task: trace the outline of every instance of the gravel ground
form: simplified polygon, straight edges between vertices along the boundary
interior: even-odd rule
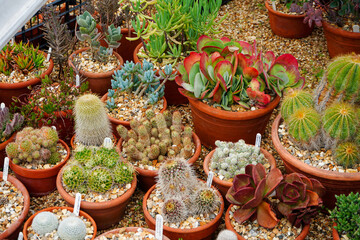
[[[298,59],[301,74],[307,79],[306,88],[312,88],[317,83],[321,73],[329,60],[329,56],[326,47],[326,43],[322,29],[316,27],[311,36],[301,39],[287,39],[274,35],[271,31],[264,0],[233,0],[221,8],[220,17],[227,13],[229,14],[219,28],[223,31],[215,37],[227,36],[234,39],[252,42],[256,40],[258,48],[264,51],[274,51],[276,56],[286,53],[291,53]],[[142,199],[145,193],[137,189],[131,199],[123,220],[117,225],[112,228],[131,226],[141,226],[146,227],[144,216],[142,212]],[[31,204],[28,218],[36,211],[47,207],[56,206],[65,206],[65,202],[56,191],[47,196],[39,198],[31,198]],[[331,228],[328,227],[329,223],[326,217],[315,220],[325,225],[312,225],[309,233],[306,239],[331,239]],[[269,151],[274,156],[281,171],[284,173],[284,166],[281,161],[272,144],[270,136],[271,125],[279,110],[275,109],[272,117],[263,138],[262,147]],[[208,154],[211,149],[202,148],[202,152],[199,159],[195,164],[196,172],[199,178],[206,179],[202,166],[204,157]],[[170,107],[170,111],[179,110],[184,116],[184,123],[188,123],[192,124],[189,106],[185,105],[186,106]],[[224,215],[218,231],[225,228],[224,219]],[[104,232],[100,231],[98,235]]]

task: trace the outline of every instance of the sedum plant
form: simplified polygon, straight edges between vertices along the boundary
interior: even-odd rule
[[[270,51],[263,54],[256,49],[256,42],[252,45],[242,41],[238,42],[225,38],[215,40],[207,36],[203,35],[198,39],[197,46],[197,52],[193,52],[179,65],[178,70],[181,75],[176,77],[176,83],[183,88],[178,90],[185,96],[194,99],[204,99],[210,101],[210,103],[221,106],[224,110],[231,110],[232,104],[239,104],[244,108],[249,109],[254,106],[262,108],[266,107],[270,102],[272,97],[276,95],[282,96],[282,92],[287,88],[302,88],[304,84],[304,78],[300,77],[297,60],[291,54],[284,54],[276,58],[273,52]]]
[[[14,132],[20,129],[24,121],[24,116],[18,113],[13,114],[15,115],[10,115],[9,108],[5,107],[4,108],[0,108],[0,143],[2,143],[9,139]]]

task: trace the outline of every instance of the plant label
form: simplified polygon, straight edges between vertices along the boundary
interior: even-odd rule
[[[53,128],[56,132],[56,129],[57,131],[56,126],[51,126],[51,128]]]
[[[155,234],[155,238],[158,240],[162,240],[163,238],[163,217],[159,214],[157,214],[156,217],[156,223]]]
[[[4,160],[3,173],[3,179],[6,183],[7,181],[8,176],[9,162],[9,158],[7,157],[6,156]]]
[[[111,149],[113,147],[113,143],[111,139],[108,137],[107,136],[104,140],[103,145],[105,148]]]
[[[256,136],[255,147],[260,147],[261,143],[261,134],[259,133],[258,132]]]
[[[21,231],[18,236],[18,240],[23,240],[23,233]]]
[[[277,11],[276,10],[276,4],[273,0],[272,2],[272,6],[273,10]]]
[[[78,74],[76,74],[76,87],[80,87],[80,78]]]
[[[359,25],[353,25],[353,32],[359,33],[360,31]]]
[[[15,42],[15,38],[13,38],[15,37],[11,38],[10,43],[11,46],[13,46]]]
[[[80,193],[76,193],[75,201],[74,206],[73,212],[76,216],[80,216],[79,215],[81,200],[81,195]]]
[[[0,105],[1,110],[4,110],[5,108],[5,103],[2,102]]]
[[[49,48],[46,60],[47,63],[50,59],[51,54],[52,50],[52,49],[50,46]]]
[[[214,175],[215,174],[211,171],[210,170],[207,180],[207,186],[210,187],[211,187]]]

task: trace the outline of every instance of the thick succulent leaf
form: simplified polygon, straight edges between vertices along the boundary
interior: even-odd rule
[[[211,65],[211,60],[205,52],[204,51],[201,55],[200,62],[200,69],[201,71],[207,79],[211,82],[213,82],[213,81],[208,72],[209,68],[207,67]]]
[[[195,91],[195,87],[187,83],[183,82],[181,86],[186,90],[195,94],[194,91]]]
[[[246,69],[244,68],[248,67],[248,61],[246,57],[242,53],[238,53],[237,57],[238,59],[238,67],[242,68],[240,69]]]
[[[245,55],[252,55],[252,51],[253,49],[252,45],[247,42],[243,41],[241,41],[237,42],[239,43],[242,48],[242,49],[241,53]]]
[[[270,204],[264,201],[257,207],[257,212],[256,210],[257,216],[257,220],[259,225],[263,227],[268,228],[270,229],[275,227],[277,225],[278,221],[277,217],[276,219],[276,215],[271,209]]]
[[[187,73],[190,73],[190,71],[195,63],[199,61],[200,61],[201,54],[200,56],[200,54],[195,52],[191,52],[189,56],[184,59],[184,66],[186,70]]]
[[[182,85],[184,82],[182,76],[176,76],[175,79],[175,81],[178,86],[182,86]]]
[[[233,66],[230,61],[224,60],[217,63],[214,69],[214,72],[216,76],[219,74],[222,76],[224,76],[226,72],[231,76],[233,68]]]
[[[276,59],[275,63],[286,66],[287,67],[294,66],[292,67],[298,68],[298,62],[297,60],[293,55],[289,54],[284,54],[280,56]]]
[[[219,87],[217,91],[215,93],[213,97],[213,101],[217,102],[215,103],[220,103],[222,98],[223,91],[222,88]]]
[[[202,93],[205,89],[205,86],[202,80],[200,75],[202,74],[199,72],[195,75],[194,84],[194,94],[196,98],[200,98],[200,97]]]
[[[282,202],[286,203],[287,204],[294,204],[298,201],[301,196],[299,190],[299,188],[293,184],[289,183],[284,186],[282,194],[282,199],[281,197]]]
[[[182,77],[183,81],[188,82],[188,73],[185,68],[183,64],[181,64],[183,63],[179,64],[177,69],[180,74]]]
[[[320,204],[321,202],[322,204],[322,201],[318,194],[315,192],[308,190],[307,189],[307,194],[309,197],[309,201],[308,206],[316,206]]]
[[[231,41],[232,40],[227,37],[223,37],[219,39],[224,43],[226,43]]]
[[[273,168],[275,169],[271,169],[266,178],[266,190],[265,188],[266,195],[264,196],[267,196],[271,194],[280,183],[283,180],[283,176],[281,172],[278,168]]]
[[[224,47],[224,43],[220,40],[218,39],[217,39],[210,41],[206,42],[205,46],[204,47],[203,46],[201,50],[210,54],[214,52],[221,52]]]
[[[275,54],[271,51],[266,52],[263,56],[262,63],[263,61],[263,69],[266,73],[267,72],[271,69],[272,66],[275,61]]]
[[[310,179],[311,183],[312,182],[313,189],[310,189],[315,192],[320,196],[318,197],[320,197],[324,196],[325,192],[325,188],[324,187],[318,180],[311,178]]]
[[[234,204],[241,206],[248,202],[249,201],[254,198],[255,190],[254,188],[250,187],[244,187],[237,191],[233,190],[235,189],[231,187],[228,191],[226,195],[226,199],[231,203]]]
[[[250,187],[251,185],[251,176],[246,174],[239,174],[235,176],[233,180],[233,185],[232,185],[236,192],[237,191],[244,187]]]
[[[282,215],[287,216],[290,214],[291,214],[291,213],[293,209],[293,207],[289,205],[282,202],[279,202],[277,206],[278,210]]]
[[[246,209],[249,208],[256,208],[263,200],[265,195],[266,179],[262,179],[256,187],[255,193],[253,198],[246,203],[244,204],[242,208]]]
[[[200,36],[197,42],[197,51],[200,53],[202,53],[202,48],[204,47],[207,42],[212,41],[212,38],[208,37],[210,36],[203,35],[201,36]]]
[[[215,52],[210,55],[211,61],[212,62],[214,62],[218,57],[222,57],[219,52]]]
[[[303,200],[305,199],[306,193],[306,189],[307,191],[306,185],[302,182],[295,181],[291,184],[295,185],[298,189],[300,195],[301,195],[300,199]]]
[[[217,79],[219,83],[220,81],[220,85],[224,91],[227,91],[228,90],[226,82],[220,73],[217,73]]]
[[[255,213],[256,213],[256,208],[252,209],[245,209],[239,208],[241,209],[237,209],[234,213],[234,219],[240,224],[247,220]]]
[[[284,179],[285,181],[286,182],[291,183],[295,181],[302,182],[303,182],[302,176],[300,174],[296,173],[289,173],[291,174],[287,174]],[[305,181],[304,183],[306,184]],[[309,180],[308,182],[310,182]]]
[[[191,69],[189,73],[189,83],[192,85],[194,85],[195,80],[195,76],[199,73],[200,73],[200,64],[201,63],[197,62],[193,64]]]
[[[266,170],[264,166],[262,164],[258,163],[252,170],[252,175],[249,176],[251,176],[253,180],[255,185],[258,185],[262,179],[263,180],[266,176]]]
[[[211,92],[209,93],[208,97],[210,98],[214,97],[215,93],[216,94],[220,87],[220,82],[217,82],[215,86]]]
[[[181,94],[186,97],[192,99],[197,100],[197,99],[192,92],[190,92],[182,88],[178,88],[178,90],[180,93]]]

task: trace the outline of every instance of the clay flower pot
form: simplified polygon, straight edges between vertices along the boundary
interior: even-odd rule
[[[244,139],[245,142],[254,145],[257,133],[264,133],[268,122],[274,109],[279,104],[280,98],[278,95],[273,101],[268,104],[266,108],[245,112],[231,112],[214,108],[198,100],[189,99],[194,126],[196,134],[198,135],[202,143],[207,147],[211,146],[215,148],[215,142],[216,140],[237,142],[240,139]]]
[[[70,149],[64,141],[60,140],[59,141],[67,151],[67,155],[64,160],[52,167],[48,169],[28,169],[15,164],[10,160],[9,164],[11,169],[19,180],[25,185],[31,196],[42,196],[46,195],[50,193],[56,189],[56,179],[57,175],[60,170],[65,164],[69,158],[70,154]]]
[[[109,89],[111,89],[111,82],[112,76],[114,73],[114,71],[119,70],[123,64],[124,63],[122,58],[117,52],[113,51],[113,55],[120,61],[119,66],[118,66],[113,70],[107,72],[101,73],[97,73],[87,72],[80,69],[79,73],[81,74],[79,75],[86,77],[86,81],[90,82],[89,83],[89,88],[92,92],[97,94],[101,96],[105,94],[108,90]],[[86,51],[90,49],[90,47],[85,47],[87,48],[83,48],[76,51],[70,55],[68,61],[68,65],[75,70],[75,66],[73,65],[72,60],[75,56],[82,52]]]
[[[138,175],[139,187],[145,192],[149,190],[152,186],[156,184],[156,182],[157,170],[149,170],[143,169],[139,167],[134,166]],[[197,135],[193,132],[192,134],[192,138],[195,145],[195,150],[194,154],[187,162],[192,165],[194,164],[199,157],[201,152],[201,144],[200,140]],[[119,154],[121,153],[123,140],[121,137],[119,141],[117,144],[116,148]]]
[[[233,185],[232,182],[226,181],[214,176],[213,179],[213,185],[219,190],[223,197],[226,204],[228,205],[230,203],[225,199],[226,194],[231,186]],[[276,168],[276,162],[274,157],[266,150],[262,148],[260,148],[261,153],[263,154],[266,159],[270,164],[270,169],[272,169]],[[214,149],[205,157],[203,165],[203,168],[207,177],[209,174],[209,165],[212,157],[215,151],[215,149]]]
[[[74,141],[75,141],[76,134],[74,134],[71,139],[70,141],[70,145],[73,151],[75,149],[75,145]],[[116,138],[115,134],[113,134],[113,137],[115,141],[114,144],[114,146],[116,146],[117,140],[117,136]]]
[[[238,240],[245,240],[245,238],[244,238],[236,232],[231,223],[230,217],[230,213],[229,213],[231,209],[234,205],[232,203],[227,210],[225,216],[225,221],[226,229],[233,231],[237,236],[238,238]],[[309,233],[310,225],[304,225],[301,232],[295,239],[296,240],[304,240],[308,233]],[[271,231],[271,230],[272,229],[268,230]]]
[[[340,55],[348,54],[354,52],[357,54],[360,54],[360,33],[351,32],[343,30],[330,24],[326,21],[322,21],[325,37],[327,41],[327,45],[330,57],[334,57]]]
[[[128,128],[130,128],[130,121],[125,121],[119,120],[110,116],[111,115],[107,114],[112,126],[113,132],[116,136],[120,138],[119,134],[117,132],[116,128],[118,125],[122,125]],[[167,99],[164,97],[162,97],[163,101],[163,107],[160,111],[160,113],[163,113],[167,108]],[[100,100],[106,104],[108,93],[106,93]]]
[[[184,96],[180,94],[178,90],[179,86],[176,84],[175,80],[171,81],[167,81],[165,84],[165,98],[166,98],[169,105],[175,105],[188,104],[188,99]],[[137,55],[140,49],[143,45],[141,42],[140,44],[138,44],[133,53],[133,58],[135,63],[141,63]],[[177,73],[177,70],[174,70],[173,73],[176,71]],[[157,75],[159,75],[158,70],[157,73]]]
[[[309,36],[312,33],[314,26],[313,24],[310,28],[308,24],[303,22],[306,15],[305,14],[299,15],[294,15],[282,13],[274,10],[269,4],[267,0],[266,0],[265,5],[268,10],[269,19],[271,28],[274,34],[282,37],[291,38],[301,38]]]
[[[116,234],[120,232],[120,233],[125,232],[138,232],[138,229],[140,228],[154,235],[155,237],[155,231],[152,230],[147,228],[138,227],[126,227],[122,228],[119,228],[111,230],[100,235],[95,239],[101,239],[101,237],[104,237],[108,235],[109,234]],[[171,240],[168,237],[164,236],[163,236],[162,240]]]
[[[285,166],[285,168],[288,173],[295,172],[300,173],[310,178],[314,178],[318,180],[322,183],[326,190],[325,194],[322,198],[325,206],[332,209],[335,205],[336,200],[335,195],[346,194],[346,195],[352,192],[360,192],[360,173],[343,173],[335,171],[330,171],[314,167],[299,160],[289,152],[285,148],[282,144],[279,138],[278,134],[278,130],[281,120],[281,115],[278,115],[275,120],[272,126],[271,135],[272,141],[276,150],[279,154]]]
[[[6,157],[5,147],[6,149],[7,144],[13,141],[16,135],[16,131],[15,133],[13,133],[11,137],[9,139],[2,143],[0,143],[0,169],[3,169],[4,162],[4,158]]]
[[[137,178],[136,180],[136,175],[134,172],[134,178],[131,184],[131,188],[126,191],[123,195],[115,199],[109,201],[101,202],[91,202],[81,201],[81,209],[90,215],[95,221],[99,230],[106,229],[119,222],[123,216],[128,203],[136,188]],[[70,195],[64,188],[62,182],[62,173],[64,168],[62,168],[57,177],[56,181],[56,185],[57,189],[69,206],[73,207],[75,202],[75,198]]]
[[[213,186],[212,187],[218,194],[221,202],[220,211],[214,219],[210,222],[202,226],[196,228],[190,229],[178,229],[169,227],[164,225],[163,228],[163,234],[173,240],[183,239],[184,240],[211,240],[215,231],[216,231],[220,223],[221,219],[224,209],[224,202],[222,197],[219,191]],[[156,184],[147,191],[144,197],[143,202],[143,206],[142,204],[145,220],[150,229],[155,229],[156,220],[151,216],[147,209],[147,201],[151,193],[155,188]]]
[[[12,101],[12,97],[18,97],[21,95],[29,94],[32,91],[27,87],[36,85],[41,83],[41,79],[45,77],[46,75],[49,76],[53,69],[54,65],[53,61],[50,57],[49,63],[50,63],[48,69],[44,70],[42,74],[41,73],[40,78],[36,78],[30,79],[24,82],[14,83],[6,83],[0,82],[0,103],[4,102],[6,106],[10,106],[10,105]],[[45,52],[39,51],[41,53],[46,57],[47,55]]]
[[[338,225],[335,223],[333,225],[332,231],[332,235],[334,240],[340,240],[340,237],[338,232],[334,227]]]
[[[30,205],[30,197],[28,192],[24,185],[17,179],[14,177],[10,175],[8,175],[8,181],[14,185],[22,194],[24,198],[24,204],[22,212],[18,219],[13,222],[8,229],[7,228],[4,232],[0,233],[0,239],[3,239],[14,240],[18,239],[18,235],[21,229],[23,221],[24,221],[28,213]],[[0,177],[2,180],[3,174],[3,172],[0,172]]]
[[[24,225],[23,232],[24,240],[28,240],[27,229],[30,227],[35,216],[41,212],[42,212],[46,211],[51,212],[56,209],[64,209],[68,210],[72,212],[73,210],[73,208],[69,207],[50,207],[41,210],[32,215],[25,223]],[[91,239],[95,239],[97,231],[97,227],[95,221],[86,213],[80,210],[79,212],[79,216],[81,216],[89,220],[90,221],[94,231],[93,235]]]

